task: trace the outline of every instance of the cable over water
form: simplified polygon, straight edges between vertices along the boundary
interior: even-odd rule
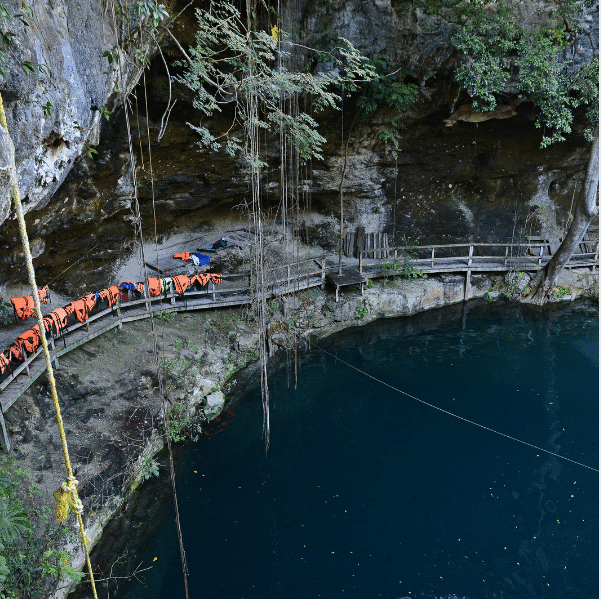
[[[429,407],[437,410],[448,415],[488,431],[530,447],[542,452],[552,455],[563,460],[565,460],[598,473],[599,470],[590,466],[548,450],[486,426],[456,414],[418,398],[387,383],[354,366],[335,355],[322,348],[313,342],[312,346],[316,347],[321,351],[350,368],[375,381],[401,394]]]

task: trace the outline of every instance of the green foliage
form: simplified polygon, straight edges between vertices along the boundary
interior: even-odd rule
[[[426,278],[426,274],[414,267],[414,261],[417,255],[418,244],[410,242],[404,234],[403,239],[403,243],[405,247],[401,254],[401,260],[395,260],[391,262],[382,263],[378,265],[381,273],[385,276],[399,274],[402,278],[407,279]]]
[[[13,14],[4,3],[0,3],[0,76],[5,81],[11,71],[3,65],[8,60],[8,56],[7,52],[14,46],[17,35],[14,30],[17,24],[24,27],[29,27],[29,21],[33,16],[32,10],[26,1],[21,1],[21,11]],[[41,72],[51,73],[46,67],[29,61],[22,61],[21,66],[26,74],[33,74],[37,70]]]
[[[150,455],[144,454],[141,461],[140,472],[146,481],[153,476],[158,477],[159,475],[159,465],[157,461]]]
[[[355,307],[354,315],[355,319],[359,319],[359,320],[363,319],[367,316],[369,312],[367,307],[362,305],[360,305]]]
[[[169,409],[169,429],[171,440],[176,443],[185,441],[189,439],[196,441],[202,432],[201,424],[193,422],[193,417],[190,411],[189,407],[185,401],[177,400]]]
[[[312,99],[312,112],[316,113],[329,108],[337,109],[341,97],[333,91],[335,85],[353,88],[358,80],[371,79],[375,74],[373,66],[345,39],[339,38],[333,49],[319,54],[337,66],[326,75],[315,76],[309,73],[290,72],[283,66],[274,68],[279,62],[285,64],[292,42],[285,32],[278,30],[278,39],[257,27],[248,32],[239,10],[229,2],[211,2],[209,10],[197,10],[199,29],[196,36],[196,46],[190,49],[191,62],[185,64],[184,74],[174,78],[195,92],[194,107],[208,117],[221,110],[224,104],[233,104],[236,116],[229,131],[217,139],[206,126],[189,124],[200,136],[199,145],[215,151],[223,150],[231,156],[241,152],[252,169],[261,169],[266,165],[258,156],[257,152],[247,147],[242,140],[233,133],[236,129],[248,130],[252,128],[272,132],[282,131],[287,141],[297,150],[302,164],[313,157],[322,158],[321,147],[325,140],[318,132],[316,122],[311,115],[300,111],[293,115],[285,112],[286,99],[298,94],[305,94]]]
[[[93,148],[90,146],[88,141],[84,142],[83,151],[84,153],[88,158],[93,160],[95,154],[98,154],[97,150]]]
[[[12,320],[11,316],[13,311],[12,309],[12,305],[0,298],[0,322],[5,325],[9,324]]]
[[[413,106],[418,96],[419,89],[416,84],[404,82],[410,74],[406,71],[392,70],[396,66],[387,55],[381,55],[370,61],[376,73],[375,77],[361,85],[358,89],[358,96],[357,105],[363,117],[369,116],[381,106],[385,106],[404,114],[408,113]]]
[[[574,2],[558,2],[556,13],[548,18],[541,18],[536,26],[527,21],[519,21],[517,17],[502,0],[490,4],[475,4],[471,14],[457,12],[458,23],[452,36],[454,44],[461,54],[461,61],[456,73],[456,79],[472,97],[474,110],[485,112],[495,109],[499,95],[507,92],[509,86],[514,88],[520,96],[531,100],[539,110],[534,126],[546,129],[540,147],[565,140],[565,135],[571,132],[575,108],[586,106],[590,127],[584,132],[587,139],[592,140],[592,132],[598,120],[598,58],[594,59],[577,71],[574,62],[574,55],[567,51],[581,29],[582,4]]]
[[[374,286],[373,280],[369,278],[366,284],[366,288],[368,289],[372,289]]]
[[[46,596],[46,585],[49,576],[56,579],[69,575],[73,580],[80,580],[84,574],[71,568],[71,556],[63,549],[56,549],[55,545],[69,533],[64,526],[58,524],[50,514],[51,510],[48,506],[38,507],[31,501],[33,496],[39,494],[39,489],[31,484],[28,473],[17,466],[13,456],[0,455],[0,599],[15,599],[19,597],[28,597],[34,599],[41,599]]]
[[[564,298],[565,297],[571,295],[571,291],[569,287],[557,287],[555,290],[555,294],[558,299]]]
[[[402,125],[402,119],[410,114],[419,94],[419,89],[417,85],[406,80],[410,73],[396,69],[388,56],[382,55],[371,61],[377,74],[374,78],[359,87],[357,105],[360,114],[364,119],[374,113],[378,108],[383,107],[394,111],[395,116],[386,118],[383,125],[378,128],[378,136],[386,145],[386,153],[391,153],[396,160],[400,148],[401,137],[399,131]]]

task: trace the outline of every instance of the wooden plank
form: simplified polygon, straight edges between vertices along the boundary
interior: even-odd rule
[[[356,231],[356,235],[357,250],[358,252],[362,250],[366,249],[366,237],[365,228],[363,227],[357,227]],[[364,257],[368,257],[365,254]]]
[[[3,413],[2,406],[0,402],[0,423],[2,430],[4,442],[4,450],[6,453],[10,453],[11,446],[10,445],[10,441],[7,430]]]

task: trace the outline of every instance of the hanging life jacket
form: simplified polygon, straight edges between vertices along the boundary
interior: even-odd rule
[[[23,353],[23,346],[21,340],[17,338],[7,349],[6,351],[8,351],[10,356],[17,361],[23,361],[24,358]]]
[[[136,283],[135,286],[135,291],[142,295],[144,295],[144,291],[145,287],[143,283]]]
[[[189,277],[182,275],[177,275],[171,278],[175,286],[178,295],[182,295],[185,291],[191,284]]]
[[[10,352],[7,358],[6,354],[7,350],[4,350],[0,355],[0,375],[4,375],[7,369],[10,371],[10,366],[11,362],[10,357]]]
[[[65,306],[65,310],[68,315],[74,314],[79,322],[85,323],[88,313],[87,305],[84,299],[80,299],[73,302],[67,306]]]
[[[25,350],[30,354],[34,353],[38,348],[40,343],[39,324],[36,331],[35,327],[25,332],[18,336],[15,342],[21,342]]]
[[[45,304],[45,305],[49,303],[50,301],[50,294],[48,285],[46,285],[43,289],[39,290],[38,291],[38,297],[41,303]]]
[[[210,278],[212,279],[215,284],[221,284],[223,280],[223,275],[221,274],[209,274]]]
[[[190,253],[188,252],[182,252],[182,253],[174,255],[173,258],[185,261],[189,261],[190,257]]]
[[[206,286],[210,279],[210,275],[205,273],[201,273],[201,274],[194,275],[191,279],[191,283],[195,283],[199,286],[202,287]]]
[[[10,300],[13,306],[16,318],[20,320],[24,320],[35,315],[35,307],[33,297],[30,295],[25,295],[27,296],[12,298]]]
[[[68,314],[64,308],[58,308],[48,314],[44,319],[51,318],[56,330],[56,334],[60,334],[62,330],[66,327]]]
[[[148,283],[149,295],[152,297],[156,297],[160,295],[161,291],[161,280],[158,278],[149,278]]]
[[[119,290],[117,286],[112,286],[101,290],[98,294],[101,300],[106,300],[110,309],[116,302],[117,298],[119,294]]]

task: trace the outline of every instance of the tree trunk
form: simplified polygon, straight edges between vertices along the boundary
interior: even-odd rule
[[[535,303],[542,303],[549,298],[557,282],[557,278],[581,241],[597,211],[597,194],[599,178],[599,131],[597,127],[590,155],[584,184],[576,204],[574,217],[567,234],[547,265],[536,275],[531,284],[531,291],[525,300]]]

